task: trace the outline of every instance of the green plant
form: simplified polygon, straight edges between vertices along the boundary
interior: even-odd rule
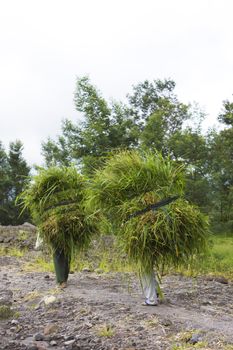
[[[183,169],[175,164],[169,157],[163,158],[160,154],[148,153],[141,153],[133,151],[119,153],[109,159],[103,169],[97,171],[89,187],[87,204],[91,210],[99,213],[102,220],[101,224],[107,231],[112,230],[119,239],[120,245],[131,263],[135,264],[141,269],[150,271],[155,265],[160,272],[164,266],[177,266],[188,262],[192,257],[206,250],[206,239],[208,231],[208,225],[207,218],[195,207],[182,198],[184,185]],[[176,195],[181,196],[178,200],[156,211],[150,210],[140,213],[143,215],[134,215],[147,207],[163,199]]]
[[[106,325],[101,326],[97,331],[98,336],[103,337],[110,337],[114,336],[115,333],[114,330],[111,325],[104,324]]]
[[[5,255],[9,256],[18,257],[23,257],[28,251],[28,249],[26,248],[20,249],[16,247],[12,246],[13,247],[0,247],[0,256],[2,255],[6,256]]]
[[[9,306],[5,305],[0,305],[0,319],[7,319],[13,316],[14,314],[14,312]]]
[[[18,202],[22,205],[23,209],[29,209],[34,220],[38,227],[40,234],[44,241],[54,248],[62,249],[68,257],[73,254],[74,249],[81,250],[89,244],[91,236],[94,230],[94,226],[92,218],[86,214],[84,206],[84,198],[86,181],[84,177],[80,175],[74,167],[52,167],[47,169],[40,168],[38,174],[32,177],[32,180],[18,198]]]
[[[28,238],[28,233],[27,232],[23,230],[19,230],[18,239],[21,241],[27,240]]]

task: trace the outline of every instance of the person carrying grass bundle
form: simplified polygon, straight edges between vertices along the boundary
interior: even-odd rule
[[[115,155],[108,160],[104,168],[97,171],[89,186],[88,197],[88,205],[93,211],[101,209],[103,221],[109,222],[113,226],[114,231],[130,261],[138,270],[145,298],[145,305],[157,305],[160,291],[159,282],[154,273],[155,269],[158,277],[164,267],[186,264],[195,255],[205,251],[207,239],[208,225],[206,217],[195,207],[182,198],[184,190],[184,181],[183,168],[175,164],[169,157],[163,158],[161,154],[155,153],[141,153],[137,151],[125,151]]]
[[[90,217],[86,215],[84,206],[85,180],[77,171],[74,167],[52,167],[48,169],[40,169],[38,174],[33,177],[32,180],[21,194],[18,199],[22,206],[29,209],[34,220],[39,229],[40,235],[44,242],[48,244],[52,251],[57,283],[62,287],[65,287],[68,279],[70,268],[70,261],[76,250],[80,250],[88,246],[91,236],[94,231],[93,221],[90,221]]]

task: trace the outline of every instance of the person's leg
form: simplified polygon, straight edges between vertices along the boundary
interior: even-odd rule
[[[65,286],[66,283],[68,278],[70,265],[70,259],[67,257],[62,249],[55,249],[53,255],[53,260],[55,269],[56,279],[57,283],[61,285]]]
[[[156,305],[158,304],[158,300],[157,291],[158,283],[156,279],[155,274],[153,270],[149,271],[151,272],[141,272],[140,276],[142,288],[145,298],[145,304],[148,305]]]

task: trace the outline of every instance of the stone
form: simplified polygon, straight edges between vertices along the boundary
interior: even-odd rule
[[[57,346],[57,342],[55,340],[51,340],[53,341],[50,341],[50,345],[53,346]]]
[[[3,290],[0,290],[0,305],[8,306],[12,305],[12,301],[13,293],[11,290],[7,289]]]
[[[69,346],[73,344],[76,340],[74,339],[66,341],[64,343],[65,346]]]
[[[86,267],[82,269],[82,272],[87,273],[91,272],[91,269],[87,267]]]
[[[44,340],[44,335],[40,334],[42,333],[38,333],[34,335],[35,342],[36,341],[40,341]]]
[[[42,301],[46,304],[44,305],[48,305],[52,304],[57,300],[55,296],[51,295],[52,296],[45,296]]]
[[[44,328],[44,335],[48,335],[54,333],[58,330],[58,328],[57,324],[51,324],[53,323],[46,325]]]
[[[196,344],[202,340],[202,338],[200,334],[193,334],[189,341],[188,342],[193,345]]]
[[[11,321],[12,326],[13,325],[18,325],[19,323],[19,321],[14,319]]]

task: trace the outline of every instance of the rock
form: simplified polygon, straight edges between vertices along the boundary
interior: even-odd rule
[[[214,279],[214,280],[219,283],[224,284],[228,284],[229,283],[227,279],[225,277],[221,276],[217,277]]]
[[[213,303],[211,301],[207,300],[203,300],[201,304],[205,306],[208,305],[212,305]]]
[[[65,346],[69,346],[73,344],[76,340],[74,339],[66,341],[64,343]]]
[[[169,327],[167,326],[172,326],[172,321],[170,319],[166,318],[162,320],[161,319],[161,324],[164,326]]]
[[[86,267],[82,269],[82,272],[87,273],[91,272],[91,269],[87,267]]]
[[[55,340],[51,340],[53,341],[50,341],[50,345],[53,346],[57,346],[57,342]]]
[[[54,303],[57,299],[55,296],[51,295],[52,296],[45,296],[42,300],[42,302],[46,303],[45,304],[45,305],[49,305]]]
[[[8,289],[4,289],[6,290],[0,290],[0,305],[12,305],[12,300],[13,294],[12,290]]]
[[[21,226],[25,226],[33,229],[36,229],[36,225],[35,227],[33,224],[26,222]]]
[[[64,339],[65,341],[74,340],[74,336],[72,335],[66,335],[68,336],[64,336]]]
[[[19,323],[19,321],[14,319],[11,321],[12,326],[13,325],[18,325]]]
[[[199,334],[193,334],[189,341],[188,342],[193,345],[201,341],[202,339],[201,335]]]
[[[37,341],[43,341],[44,340],[44,336],[40,333],[38,333],[34,335],[34,340]]]
[[[38,350],[38,347],[36,345],[32,344],[28,346],[27,345],[27,350]]]
[[[44,329],[44,335],[48,335],[54,333],[58,330],[58,325],[56,324],[51,324],[53,323],[46,325]]]

